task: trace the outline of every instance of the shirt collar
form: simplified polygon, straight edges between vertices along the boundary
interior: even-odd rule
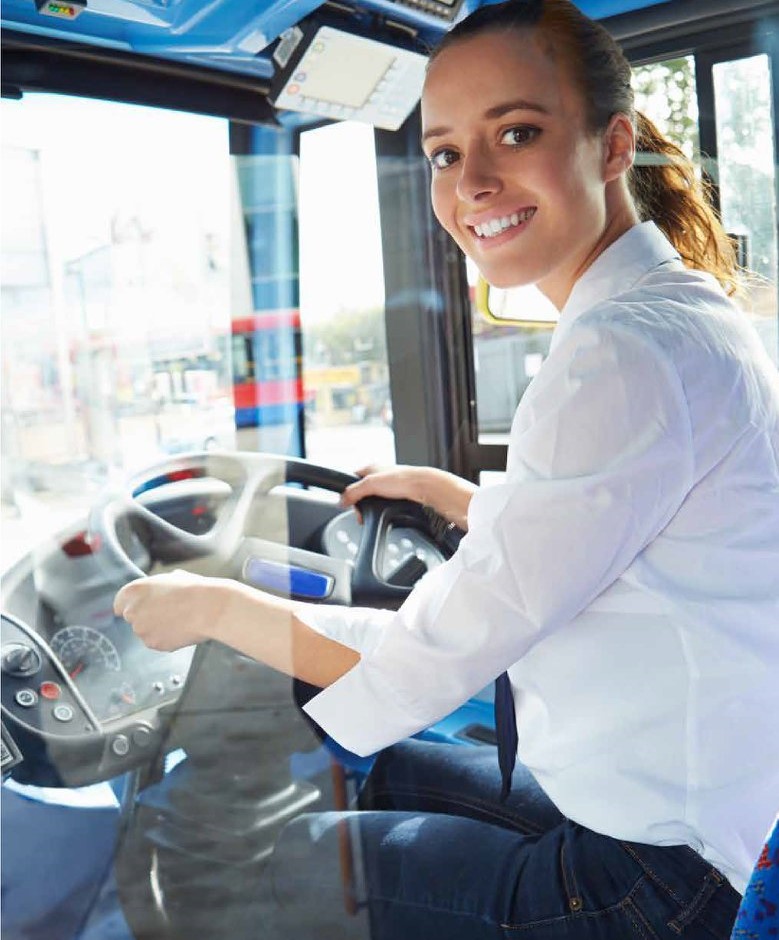
[[[553,336],[552,347],[557,343],[576,318],[599,303],[630,290],[648,272],[661,264],[674,260],[680,260],[680,256],[665,236],[652,221],[636,224],[601,253],[575,284],[567,301],[561,311]]]

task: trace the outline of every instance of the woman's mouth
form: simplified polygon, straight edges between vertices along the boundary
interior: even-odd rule
[[[517,212],[495,217],[469,227],[475,234],[479,241],[489,242],[498,239],[503,242],[506,238],[500,238],[508,233],[515,234],[516,230],[523,228],[536,212],[536,207],[530,207]]]

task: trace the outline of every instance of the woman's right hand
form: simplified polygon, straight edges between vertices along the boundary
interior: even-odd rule
[[[366,497],[375,496],[390,499],[404,499],[430,506],[448,520],[467,530],[467,512],[471,496],[476,489],[475,485],[452,474],[435,468],[400,465],[388,467],[368,466],[357,471],[360,480],[346,488],[341,498],[341,504],[345,507],[350,507]]]

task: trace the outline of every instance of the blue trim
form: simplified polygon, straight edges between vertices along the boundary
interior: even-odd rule
[[[167,484],[183,479],[191,479],[202,478],[205,474],[204,470],[197,468],[183,470],[180,474],[176,472],[168,473],[163,474],[145,481],[137,486],[132,492],[133,498],[136,498],[143,493]]]
[[[267,405],[259,407],[235,408],[235,423],[237,428],[242,428],[275,425],[297,421],[302,407],[302,403],[283,403],[275,405]]]
[[[249,4],[242,0],[216,0],[206,5],[200,0],[102,0],[98,9],[89,7],[72,21],[38,14],[33,0],[4,0],[1,26],[30,33],[166,58],[267,79],[274,71],[269,52],[270,44],[286,29],[319,7],[319,0],[266,0],[258,4]],[[449,24],[422,10],[404,6],[396,0],[364,0],[364,12],[377,11],[418,29],[421,38],[434,44]],[[579,7],[592,18],[603,18],[659,4],[669,0],[578,0]],[[457,18],[484,4],[484,0],[465,0]]]
[[[244,577],[257,587],[294,596],[320,600],[329,596],[333,587],[333,578],[324,574],[294,565],[270,561],[250,556],[244,564]]]

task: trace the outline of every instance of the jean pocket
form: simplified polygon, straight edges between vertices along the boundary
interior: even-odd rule
[[[665,898],[670,905],[670,912],[665,921],[671,936],[699,936],[696,926],[700,927],[700,935],[719,940],[729,940],[741,897],[723,875],[688,846],[676,846],[658,847],[626,842],[621,844],[629,855],[640,864],[659,895]]]

